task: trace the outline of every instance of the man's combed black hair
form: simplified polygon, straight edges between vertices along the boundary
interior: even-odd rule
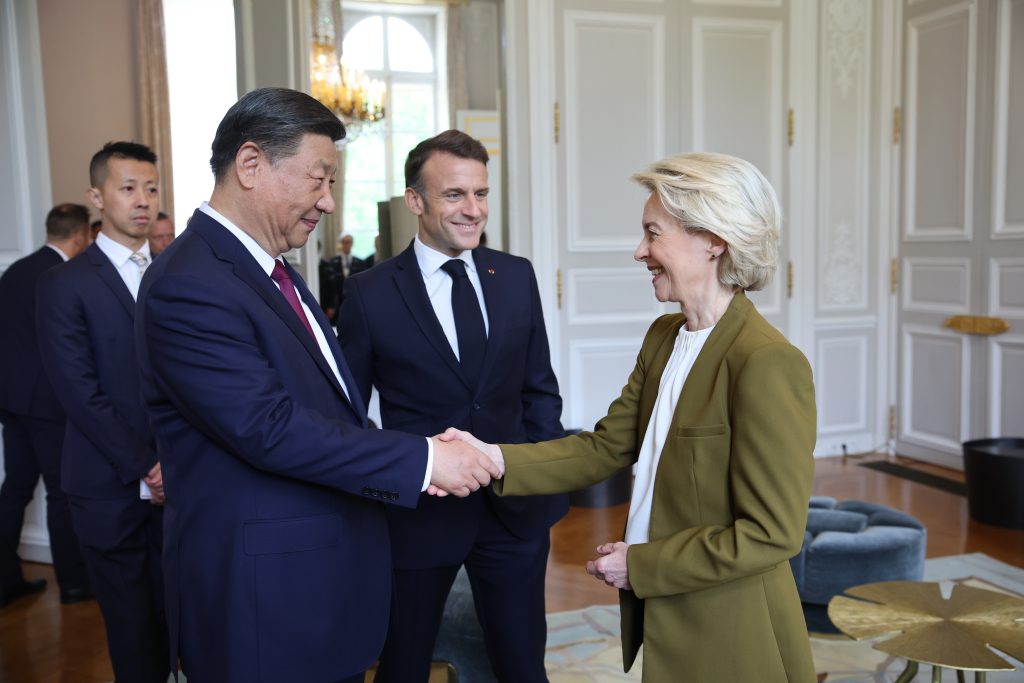
[[[128,159],[157,164],[157,155],[148,146],[135,142],[119,141],[106,143],[103,148],[92,157],[89,168],[90,180],[90,186],[94,188],[100,188],[106,180],[108,160],[112,158]]]
[[[335,142],[344,138],[345,130],[339,118],[317,100],[305,93],[283,88],[264,88],[255,90],[245,95],[228,110],[219,125],[212,145],[211,166],[216,180],[220,181],[227,170],[231,167],[240,148],[247,142],[255,143],[273,164],[292,155],[297,151],[304,134],[325,135]]]

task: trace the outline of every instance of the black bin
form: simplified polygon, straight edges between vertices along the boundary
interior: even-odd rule
[[[964,442],[963,451],[969,512],[972,519],[984,523],[1007,528],[1024,529],[1024,437],[1001,437],[981,439]]]

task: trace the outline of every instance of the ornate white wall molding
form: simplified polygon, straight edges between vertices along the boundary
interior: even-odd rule
[[[864,260],[852,227],[847,221],[842,221],[830,227],[828,238],[829,248],[823,271],[822,288],[826,307],[843,307],[863,303],[861,293],[864,276]]]
[[[826,19],[824,41],[827,46],[831,67],[835,73],[835,80],[843,99],[847,98],[864,56],[864,40],[867,30],[868,5],[866,0],[828,0],[825,12]]]

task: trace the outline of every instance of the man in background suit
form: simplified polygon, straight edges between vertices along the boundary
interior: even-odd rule
[[[348,234],[343,234],[338,242],[338,252],[336,256],[331,259],[343,277],[346,278],[350,276],[360,259],[356,258],[352,253],[352,249],[354,241],[353,237]]]
[[[333,325],[336,319],[337,309],[335,298],[335,279],[334,270],[331,260],[322,256],[323,250],[322,242],[317,240],[318,266],[319,294],[318,298],[321,309]]]
[[[148,240],[150,248],[151,256],[154,259],[168,247],[175,237],[174,225],[173,221],[169,215],[161,211],[157,215],[156,219],[151,226],[149,231]]]
[[[355,272],[361,261],[352,254],[353,238],[350,234],[343,234],[339,239],[337,245],[337,254],[327,261],[327,267],[321,270],[321,278],[324,278],[324,270],[329,279],[328,292],[330,299],[330,308],[328,315],[332,325],[336,325],[338,321],[337,314],[344,296],[343,290],[346,279]]]
[[[248,93],[227,111],[211,146],[215,185],[211,199],[196,211],[188,227],[145,275],[135,326],[145,402],[162,453],[167,492],[166,567],[172,654],[178,653],[190,683],[297,681],[316,683],[359,681],[378,655],[384,639],[391,588],[389,547],[384,506],[412,507],[429,484],[463,497],[488,482],[496,466],[482,454],[418,436],[368,428],[364,403],[327,320],[302,280],[280,255],[305,244],[323,214],[334,210],[331,188],[337,169],[336,141],[345,134],[338,118],[308,94],[270,87]]]
[[[350,280],[340,317],[340,339],[361,396],[368,399],[372,384],[379,390],[383,427],[426,435],[436,433],[451,425],[466,425],[516,443],[562,437],[561,401],[552,369],[537,285],[531,264],[524,259],[477,246],[488,215],[487,152],[480,142],[454,129],[420,143],[409,155],[405,166],[407,207],[418,216],[418,235],[405,251]],[[423,498],[417,510],[387,509],[395,563],[396,597],[376,682],[425,683],[447,594],[461,564],[467,568],[492,667],[499,680],[520,683],[546,681],[543,659],[546,639],[544,583],[551,527],[569,508],[565,495],[500,500],[484,489],[465,499]]]
[[[162,546],[162,477],[155,446],[141,399],[133,330],[135,297],[150,256],[147,235],[158,205],[156,157],[148,147],[127,141],[106,144],[91,160],[88,197],[101,216],[102,226],[96,242],[66,265],[47,271],[40,280],[37,307],[37,324],[40,348],[46,372],[69,419],[62,454],[62,485],[71,502],[72,519],[104,619],[110,656],[117,682],[166,683],[169,669],[160,559]]]
[[[69,604],[93,598],[79,545],[72,526],[68,501],[60,487],[60,454],[64,436],[66,416],[43,371],[36,335],[36,284],[43,273],[77,255],[91,243],[88,208],[78,204],[62,204],[51,209],[46,218],[46,243],[42,248],[12,264],[0,278],[0,367],[0,421],[3,425],[3,455],[5,475],[0,493],[0,608],[20,597],[43,590],[46,580],[26,581],[23,576],[18,551],[26,507],[31,500],[41,474],[47,491],[47,524],[53,563],[62,603]]]
[[[374,237],[374,247],[375,251],[370,254],[366,257],[362,259],[354,258],[350,274],[354,275],[369,269],[381,261],[381,239],[379,234]]]
[[[361,264],[361,259],[355,257],[352,253],[354,238],[348,234],[343,234],[339,239],[337,244],[338,252],[336,256],[331,259],[334,279],[335,303],[335,314],[332,324],[337,325],[337,312],[341,307],[344,297],[344,283],[351,275],[359,271]]]

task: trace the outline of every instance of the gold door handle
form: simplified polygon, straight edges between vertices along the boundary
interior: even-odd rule
[[[1003,333],[1010,329],[1009,323],[999,317],[969,316],[958,315],[948,318],[943,325],[954,330],[962,333],[991,336]]]

